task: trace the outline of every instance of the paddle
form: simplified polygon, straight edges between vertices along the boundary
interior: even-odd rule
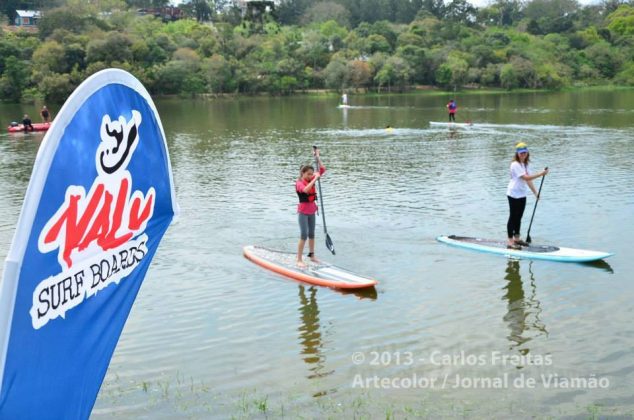
[[[335,251],[333,242],[328,233],[326,223],[325,216],[325,212],[323,202],[323,197],[321,187],[320,179],[317,180],[318,186],[320,203],[321,207],[321,211],[324,229],[324,232],[326,236],[325,243],[328,250],[335,256]],[[313,150],[315,154],[316,171],[320,170],[319,160],[316,155],[317,146],[313,144]]]
[[[532,240],[530,236],[530,232],[532,225],[533,220],[535,213],[536,208],[539,201],[540,196],[545,177],[547,175],[544,175],[541,180],[540,185],[537,196],[538,198],[535,203],[533,211],[529,225],[526,241],[529,245],[532,241]],[[547,167],[544,169],[546,170],[549,168]]]

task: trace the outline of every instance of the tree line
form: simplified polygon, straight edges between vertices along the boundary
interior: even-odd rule
[[[634,85],[634,7],[626,2],[608,0],[601,4],[582,6],[575,0],[495,0],[486,7],[477,8],[464,0],[284,0],[275,8],[248,9],[245,14],[230,1],[192,0],[180,6],[190,18],[172,21],[138,11],[145,7],[165,7],[169,2],[158,0],[50,0],[46,2],[36,0],[45,9],[36,33],[3,29],[0,33],[0,99],[7,101],[40,100],[62,102],[83,79],[102,69],[114,66],[130,71],[154,94],[181,94],[258,93],[285,94],[308,89],[365,89],[379,91],[402,91],[414,85],[432,85],[447,89],[474,87],[557,89],[565,87],[601,84]],[[13,6],[31,6],[16,0],[7,0]],[[13,13],[5,7],[6,22]]]

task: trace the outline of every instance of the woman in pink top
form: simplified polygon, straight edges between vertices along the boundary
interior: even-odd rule
[[[315,174],[315,168],[311,165],[303,165],[300,169],[300,176],[296,182],[296,190],[299,200],[297,208],[300,231],[300,239],[298,244],[297,259],[298,266],[305,267],[302,256],[306,240],[308,239],[309,245],[309,251],[308,256],[312,261],[318,262],[314,254],[315,248],[315,215],[318,210],[316,202],[317,196],[315,184],[320,177],[325,173],[326,169],[322,163],[319,154],[319,150],[316,148],[314,153],[320,169]]]

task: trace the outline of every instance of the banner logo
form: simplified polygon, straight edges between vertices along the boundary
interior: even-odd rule
[[[33,327],[38,330],[49,321],[65,314],[68,310],[82,303],[85,298],[92,296],[112,283],[116,283],[130,274],[147,253],[147,235],[143,234],[149,220],[153,215],[156,193],[152,186],[146,193],[133,191],[133,178],[127,167],[140,141],[139,128],[142,121],[140,112],[133,110],[129,122],[122,115],[113,121],[109,115],[104,115],[100,129],[100,142],[95,155],[95,163],[98,174],[87,195],[83,186],[72,185],[67,188],[64,203],[48,221],[38,238],[38,248],[41,253],[56,252],[63,272],[40,282],[33,292],[33,304],[30,311]]]

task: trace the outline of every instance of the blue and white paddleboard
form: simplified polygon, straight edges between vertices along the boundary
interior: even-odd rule
[[[439,241],[454,246],[484,252],[502,255],[513,258],[544,260],[563,262],[588,262],[600,260],[610,257],[612,253],[597,251],[568,248],[545,245],[533,245],[521,247],[520,249],[509,249],[505,241],[459,236],[454,235],[446,236],[443,235],[436,238]]]

